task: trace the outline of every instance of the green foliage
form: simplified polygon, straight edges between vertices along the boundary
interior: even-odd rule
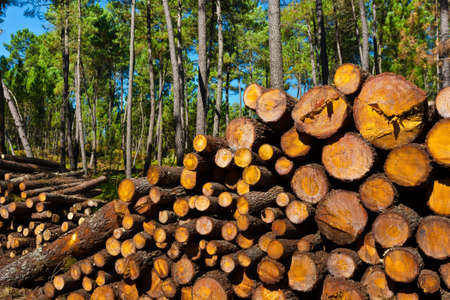
[[[88,157],[95,149],[100,169],[123,169],[123,139],[128,77],[130,9],[128,1],[108,1],[104,3],[82,0],[81,40],[82,78],[82,113]],[[57,159],[61,101],[63,90],[61,36],[61,26],[64,14],[62,6],[50,5],[43,16],[51,25],[47,32],[38,36],[26,29],[16,32],[6,46],[10,56],[0,58],[0,70],[6,83],[15,96],[31,144],[38,155]],[[393,1],[365,0],[370,31],[371,71],[374,65],[372,4],[377,3],[377,28],[381,50],[382,69],[403,75],[431,94],[435,94],[437,80],[435,59],[431,53],[435,45],[437,19],[435,2],[430,0],[405,0]],[[146,152],[146,143],[150,121],[150,101],[148,33],[153,57],[152,64],[155,75],[156,108],[162,100],[162,164],[175,165],[172,81],[166,25],[162,7],[158,1],[150,1],[150,33],[147,27],[147,1],[139,0],[137,4],[132,123],[133,159],[136,155],[135,169],[142,168]],[[267,7],[263,1],[249,0],[222,0],[224,37],[223,98],[220,122],[220,135],[224,135],[227,106],[225,96],[228,76],[229,80],[228,94],[235,95],[239,92],[237,85],[240,79],[242,93],[247,84],[256,82],[265,86],[270,86]],[[282,2],[281,23],[285,85],[286,90],[295,88],[299,97],[313,85],[312,66],[314,61],[318,83],[320,78],[318,58],[317,24],[314,0],[292,0]],[[193,0],[181,1],[181,32],[177,32],[178,1],[169,1],[176,37],[181,34],[181,51],[185,81],[187,152],[192,150],[191,140],[194,136],[197,98],[197,2]],[[355,24],[359,26],[358,0],[323,0],[325,18],[327,47],[331,77],[339,64],[337,50],[338,43],[344,62],[359,63],[358,40],[355,31]],[[207,116],[208,132],[212,131],[217,73],[217,37],[215,1],[207,1],[207,43],[209,67],[209,99]],[[78,18],[76,2],[71,0],[69,10],[70,71],[69,78],[71,108],[75,109],[74,87]],[[122,175],[111,173],[103,196],[112,200]],[[13,147],[17,152],[21,147],[12,119],[8,116],[6,120],[7,133]],[[229,119],[251,113],[234,101],[228,105]],[[157,141],[153,139],[152,164],[156,164]],[[356,21],[353,16],[351,1],[356,5]],[[94,145],[94,127],[98,142]],[[156,124],[153,134],[158,133]]]

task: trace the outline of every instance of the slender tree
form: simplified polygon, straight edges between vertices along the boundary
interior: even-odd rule
[[[358,48],[360,59],[362,59],[363,53],[362,55],[362,51],[360,39],[360,35],[358,23],[356,15],[356,11],[354,3],[354,0],[351,0],[350,3],[351,3],[353,19],[355,28],[356,38],[356,39],[358,43]]]
[[[442,45],[446,45],[448,38],[449,33],[448,30],[449,25],[448,22],[448,0],[440,0],[440,25],[441,37],[440,42]],[[450,50],[446,49],[441,52],[445,54],[441,56],[442,64],[442,87],[444,88],[450,86],[450,59],[448,55],[449,51]]]
[[[372,20],[373,28],[373,36],[374,56],[374,64],[375,74],[380,74],[381,72],[381,62],[380,47],[379,43],[377,17],[377,12],[376,1],[374,0],[372,2],[372,10],[373,22]]]
[[[213,135],[218,137],[219,131],[220,117],[221,113],[222,97],[222,77],[223,55],[223,46],[224,48],[223,42],[222,23],[221,0],[216,0],[216,9],[218,28],[218,54],[217,75],[217,79],[216,100],[214,114]]]
[[[366,70],[369,70],[369,36],[367,19],[365,11],[365,1],[363,0],[359,0],[360,17],[361,21],[362,33],[362,55],[361,60],[362,68]]]
[[[68,31],[69,21],[69,14],[68,1],[64,0],[61,6],[61,16],[65,16],[63,18],[61,29],[61,35],[63,75],[64,81],[63,96],[61,105],[60,116],[60,168],[65,170],[66,160],[66,122],[68,122],[67,117],[67,107],[69,99],[68,72],[69,74],[69,49],[68,45],[69,41],[69,35]]]
[[[342,65],[343,62],[342,57],[340,42],[340,34],[339,21],[338,14],[336,9],[336,5],[335,1],[332,1],[333,11],[335,18],[335,32],[336,44],[336,48],[338,63],[340,65]]]
[[[197,109],[196,118],[196,134],[206,134],[206,116],[207,94],[208,83],[207,70],[207,62],[206,39],[206,0],[198,0],[198,64],[199,68],[198,77]]]
[[[311,68],[312,72],[311,73],[312,77],[313,85],[316,86],[318,82],[317,80],[315,58],[315,53],[314,49],[313,40],[311,32],[310,26],[311,25],[307,24],[307,30],[309,42],[310,52],[310,58]]]
[[[76,87],[75,91],[76,95],[76,121],[78,130],[77,131],[80,149],[82,160],[82,165],[85,175],[87,175],[87,164],[85,148],[84,137],[84,130],[82,118],[81,93],[81,78],[80,74],[81,56],[81,26],[82,22],[81,7],[81,0],[77,0],[78,14],[78,22],[77,45],[77,59],[75,69],[75,81]]]
[[[316,0],[316,11],[318,22],[318,33],[320,41],[320,58],[322,73],[322,84],[326,85],[328,83],[329,71],[328,66],[328,62],[326,46],[326,36],[324,20],[322,4],[322,0]]]
[[[150,0],[147,0],[146,9],[147,35],[146,36],[147,40],[148,62],[149,79],[150,101],[150,116],[148,134],[146,148],[146,155],[144,169],[144,177],[151,163],[153,151],[154,123],[155,125],[155,91],[154,80],[153,59],[151,37],[152,39],[151,28],[151,4]]]
[[[27,158],[28,157],[33,157],[33,153],[27,137],[26,134],[25,129],[22,118],[11,96],[10,92],[3,81],[2,79],[1,83],[3,91],[4,98],[5,98],[9,108],[11,115],[12,116],[16,127],[19,134],[19,137],[25,152]]]
[[[268,15],[269,37],[270,64],[270,71],[271,87],[281,89],[283,89],[283,71],[282,48],[281,40],[280,23],[280,0],[268,0]]]
[[[173,110],[175,133],[175,142],[177,162],[178,165],[182,165],[183,158],[184,154],[183,147],[184,143],[183,136],[181,108],[181,95],[180,78],[179,67],[178,67],[176,51],[174,35],[171,17],[169,7],[168,0],[162,0],[166,22],[167,29],[168,35],[170,56],[173,76],[173,85],[174,105]]]
[[[176,37],[177,57],[177,61],[178,67],[180,71],[180,102],[181,118],[183,133],[183,141],[184,139],[183,147],[187,149],[188,135],[189,131],[188,128],[189,124],[188,109],[188,104],[187,100],[185,96],[185,74],[183,60],[183,51],[182,28],[182,13],[183,11],[182,0],[178,0],[177,15],[177,28]]]
[[[7,152],[5,140],[6,135],[5,134],[5,99],[4,95],[3,86],[4,85],[0,84],[0,153],[2,153],[2,154]],[[2,82],[2,75],[0,72],[0,82]]]
[[[136,0],[131,0],[131,14],[130,35],[129,58],[129,71],[128,84],[127,107],[127,113],[126,136],[126,156],[125,173],[127,178],[131,178],[132,174],[131,147],[131,139],[132,131],[131,133],[132,125],[132,107],[133,85],[134,61],[134,40],[135,18],[135,12]]]

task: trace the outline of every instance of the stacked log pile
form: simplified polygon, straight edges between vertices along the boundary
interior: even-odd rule
[[[253,83],[245,90],[244,101],[248,108],[256,111],[259,119],[237,118],[228,124],[225,138],[199,135],[192,141],[195,152],[186,154],[182,167],[151,167],[146,177],[123,180],[118,189],[119,199],[106,205],[80,226],[42,249],[26,255],[0,269],[0,283],[22,286],[50,271],[66,254],[81,259],[65,272],[57,274],[30,295],[30,299],[65,297],[72,299],[226,299],[242,298],[263,299],[448,299],[450,284],[450,193],[448,167],[450,163],[450,121],[428,111],[425,93],[399,75],[386,73],[371,77],[354,65],[346,64],[337,69],[334,86],[314,87],[298,100],[277,89],[267,89]],[[440,107],[446,107],[450,100],[440,95]]]
[[[101,192],[95,187],[106,181],[106,177],[102,176],[94,179],[82,177],[84,171],[69,171],[59,172],[59,164],[55,162],[41,159],[7,155],[2,155],[0,162],[0,173],[3,178],[0,182],[0,255],[2,263],[11,258],[28,253],[36,248],[45,246],[65,233],[83,223],[95,210],[103,205],[105,201],[92,198]]]

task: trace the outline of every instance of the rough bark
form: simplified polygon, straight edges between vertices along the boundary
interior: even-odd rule
[[[322,73],[322,84],[326,85],[327,83],[328,85],[329,70],[328,65],[328,60],[326,46],[326,35],[325,28],[323,11],[322,4],[322,0],[316,0],[316,13],[318,21],[318,30],[319,28],[318,34],[320,42],[320,58]]]
[[[363,0],[359,0],[359,6],[361,23],[362,31],[362,55],[361,60],[362,68],[365,70],[369,70],[369,36],[367,20],[365,9],[365,1]]]
[[[214,114],[213,132],[213,136],[217,136],[219,133],[220,118],[221,114],[222,98],[222,78],[223,56],[223,46],[224,48],[223,42],[222,23],[221,0],[216,0],[216,9],[218,29],[218,52],[217,75],[217,79],[216,98]]]
[[[147,138],[145,163],[143,171],[143,175],[145,176],[150,165],[152,159],[154,146],[153,145],[154,136],[155,114],[156,99],[155,98],[155,88],[154,84],[155,78],[154,79],[153,60],[152,45],[151,41],[152,35],[151,21],[152,23],[151,8],[151,4],[150,0],[147,0],[146,7],[146,23],[147,27],[146,36],[147,41],[148,61],[149,81],[150,103],[150,112],[148,134]]]
[[[198,64],[199,68],[198,75],[197,107],[196,124],[196,135],[206,133],[206,108],[208,99],[207,98],[208,81],[207,68],[207,56],[206,33],[206,0],[198,0]]]
[[[283,90],[284,86],[283,75],[282,45],[281,41],[280,22],[280,0],[268,0],[268,15],[269,37],[270,66],[271,88],[277,88]]]
[[[173,110],[175,133],[175,141],[176,149],[177,165],[182,165],[184,148],[184,138],[182,126],[181,103],[182,100],[181,97],[182,96],[180,84],[180,72],[178,65],[177,58],[174,35],[169,5],[167,0],[163,0],[164,13],[165,15],[169,43],[170,57],[172,69],[173,79],[173,85],[174,105]]]
[[[126,138],[126,153],[125,174],[127,178],[131,178],[132,174],[132,159],[131,155],[132,138],[132,109],[133,87],[134,65],[134,47],[135,13],[136,0],[131,0],[131,15],[130,34],[129,57],[129,65],[128,86],[127,103],[127,107]]]
[[[27,157],[33,157],[33,155],[31,147],[28,141],[28,139],[26,135],[24,125],[21,117],[13,100],[11,97],[9,90],[6,86],[3,80],[1,81],[2,86],[4,99],[6,100],[11,114],[14,120],[14,122],[18,131],[20,140],[25,151]]]
[[[440,33],[441,39],[440,43],[444,45],[447,43],[449,33],[448,28],[449,27],[448,20],[448,0],[440,0]],[[450,86],[450,60],[448,55],[449,49],[439,58],[442,59],[442,87],[445,88]]]

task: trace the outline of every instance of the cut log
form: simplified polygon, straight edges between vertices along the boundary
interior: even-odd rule
[[[80,282],[77,280],[75,280],[71,277],[69,272],[63,274],[55,276],[53,280],[53,284],[56,290],[62,293],[73,290],[80,286]]]
[[[52,185],[58,185],[82,181],[82,179],[71,177],[55,177],[47,179],[32,180],[28,180],[22,181],[19,185],[20,192],[21,191],[30,190]]]
[[[171,188],[163,188],[154,186],[150,189],[149,194],[149,196],[152,202],[156,204],[164,205],[168,205],[173,204],[174,201],[178,198],[186,196],[186,192],[182,186],[178,186]]]
[[[265,163],[264,161],[259,158],[258,154],[246,148],[238,148],[234,155],[234,164],[239,167],[244,168],[252,164],[255,165],[264,165]]]
[[[257,268],[257,272],[259,279],[263,282],[267,284],[276,284],[280,282],[283,278],[286,270],[284,265],[277,261],[267,257],[265,257],[258,263]]]
[[[145,248],[149,247],[152,240],[152,236],[145,232],[139,232],[133,236],[133,243],[135,247],[137,250],[141,250]]]
[[[406,187],[415,187],[419,186],[428,180],[432,168],[430,159],[423,146],[418,144],[407,144],[394,149],[387,156],[384,166],[384,171],[388,178],[398,185]]]
[[[450,118],[450,88],[446,86],[446,88],[441,89],[436,97],[435,102],[436,107],[437,111],[441,117],[446,118]]]
[[[383,73],[368,80],[355,100],[353,108],[353,115],[355,122],[357,128],[363,137],[377,147],[383,149],[391,149],[411,142],[421,133],[426,117],[426,93],[401,76],[390,73]]]
[[[254,234],[249,233],[245,232],[240,232],[242,233],[238,233],[238,234],[235,241],[238,245],[239,247],[243,249],[247,249],[251,248],[254,244],[255,238]]]
[[[195,227],[197,232],[201,235],[207,235],[211,237],[218,236],[219,236],[222,227],[226,222],[222,220],[217,219],[205,216],[202,216],[196,220]]]
[[[240,232],[253,233],[251,234],[257,233],[266,232],[268,228],[266,224],[260,218],[249,215],[241,215],[236,219],[236,223],[237,227]]]
[[[195,226],[196,220],[187,220],[181,224],[176,228],[175,235],[175,240],[181,243],[185,243],[189,241],[192,241],[192,238],[196,236],[197,231],[196,233]]]
[[[375,244],[375,240],[372,232],[370,232],[365,235],[359,248],[357,252],[362,261],[363,261],[368,264],[375,265],[380,263],[380,257],[377,251]]]
[[[294,171],[294,162],[284,156],[278,158],[275,164],[275,169],[278,174],[283,178],[290,179]]]
[[[186,169],[183,169],[180,179],[180,184],[187,190],[192,190],[196,188],[200,189],[205,180],[203,175],[196,171],[190,171]]]
[[[357,193],[343,190],[334,190],[329,192],[327,196],[320,202],[316,210],[315,219],[320,231],[330,240],[339,245],[344,245],[352,243],[356,240],[365,228],[368,218],[367,213],[361,204]]]
[[[328,192],[329,188],[329,184],[327,176],[324,169],[321,165],[315,164],[308,164],[298,168],[295,172],[291,180],[291,187],[295,194],[302,200],[309,203],[315,204],[325,197]]]
[[[227,241],[231,241],[235,239],[238,233],[238,229],[235,221],[229,221],[224,224],[221,229],[221,235],[223,239]]]
[[[276,219],[271,225],[271,229],[274,234],[278,237],[293,237],[298,236],[299,230],[300,228],[291,222],[287,219]]]
[[[149,252],[143,251],[139,251],[131,255],[126,258],[126,270],[122,276],[126,279],[127,278],[132,279],[130,280],[135,280],[141,276],[141,274],[151,266],[156,258],[162,255],[162,251],[155,251]]]
[[[450,257],[450,221],[448,218],[436,216],[429,216],[422,219],[418,227],[416,234],[416,240],[419,247],[426,255],[432,258],[442,260]]]
[[[0,168],[3,170],[7,170],[16,172],[31,173],[36,173],[41,172],[47,168],[40,166],[36,164],[29,163],[25,163],[17,162],[12,160],[0,159]]]
[[[158,221],[162,224],[166,224],[176,222],[177,218],[177,217],[173,211],[169,210],[160,210],[158,214]]]
[[[427,149],[430,154],[435,162],[446,167],[450,167],[450,151],[448,148],[450,141],[449,135],[450,129],[450,119],[442,119],[433,126],[428,133],[426,139],[426,143]]]
[[[287,156],[292,159],[300,159],[305,157],[310,151],[312,147],[312,139],[307,135],[303,133],[298,133],[295,126],[284,133],[281,137],[280,146],[283,152]]]
[[[297,249],[299,253],[310,252],[317,250],[319,250],[322,246],[322,240],[321,236],[319,232],[316,233],[307,235],[298,240],[297,245]]]
[[[185,169],[192,171],[204,172],[210,170],[211,168],[211,161],[200,155],[196,153],[188,153],[184,155],[183,164]]]
[[[237,266],[237,253],[230,253],[232,254],[225,255],[221,257],[220,264],[220,269],[227,274],[229,274],[236,270]]]
[[[336,70],[334,77],[334,83],[337,89],[346,95],[353,95],[358,92],[363,84],[368,78],[370,76],[368,72],[359,68],[357,65],[347,63],[339,66]]]
[[[295,300],[299,299],[297,295],[292,292],[292,290],[286,289],[278,289],[272,286],[269,288],[261,284],[262,285],[260,285],[254,289],[251,300],[272,300],[276,299],[285,300]]]
[[[314,214],[314,208],[310,205],[304,202],[296,200],[290,202],[285,211],[287,219],[288,219],[294,224],[300,224],[302,223]]]
[[[378,173],[371,176],[360,186],[359,191],[361,199],[362,204],[369,210],[375,212],[382,212],[394,204],[397,198],[398,193],[391,181],[383,174]]]
[[[257,104],[258,100],[261,96],[261,95],[267,91],[267,89],[255,83],[248,85],[244,92],[243,96],[243,100],[246,107],[254,111],[257,109]]]
[[[365,272],[361,280],[361,284],[365,287],[370,299],[389,299],[393,298],[394,294],[387,279],[384,270],[377,266],[370,266]]]
[[[160,278],[163,279],[167,278],[170,274],[171,266],[172,262],[167,256],[163,255],[158,257],[153,261],[153,269]]]
[[[377,216],[372,226],[372,232],[376,242],[381,245],[382,248],[390,248],[396,246],[403,246],[408,239],[412,237],[418,226],[420,221],[420,217],[413,209],[401,204],[400,205],[392,208]]]
[[[213,197],[201,195],[195,198],[195,208],[200,212],[204,214],[208,214],[208,215],[219,212],[221,207],[219,206],[217,197]]]
[[[228,168],[232,166],[234,161],[233,159],[234,155],[234,154],[230,149],[226,148],[221,148],[216,152],[214,160],[216,165],[221,168]]]
[[[92,292],[95,289],[96,285],[95,280],[87,276],[84,276],[82,280],[82,286],[84,290],[88,292]]]
[[[258,150],[258,154],[261,159],[267,163],[272,164],[282,155],[282,151],[278,148],[270,144],[264,144],[260,146]]]
[[[237,194],[241,196],[242,195],[246,194],[246,193],[250,192],[250,185],[246,183],[243,179],[241,179],[237,182],[236,186],[236,190]]]
[[[91,190],[95,188],[97,186],[106,182],[108,177],[104,176],[100,176],[100,177],[93,179],[85,181],[84,181],[73,187],[65,188],[67,189],[58,190],[57,193],[62,194],[69,195],[73,195],[86,193]]]
[[[67,184],[63,184],[54,186],[47,186],[35,189],[24,191],[20,193],[22,199],[24,199],[32,197],[37,196],[41,193],[46,192],[59,192],[66,189],[67,188],[75,187],[81,184],[79,183],[65,183]]]
[[[89,293],[83,289],[84,290],[80,289],[79,290],[71,292],[67,297],[67,300],[88,300],[90,297]]]
[[[296,199],[294,195],[288,192],[282,192],[278,194],[276,198],[276,204],[280,207],[287,207],[290,202]]]
[[[441,179],[437,179],[433,181],[430,194],[427,203],[428,207],[436,214],[446,216],[450,216],[450,177]]]
[[[268,206],[274,205],[277,195],[282,192],[283,192],[283,188],[279,186],[274,186],[266,192],[250,192],[244,195],[239,197],[237,201],[237,209],[239,213],[244,215],[247,214],[254,214],[258,213],[263,209]]]
[[[449,288],[450,290],[450,262],[443,264],[439,267],[439,272],[444,283],[448,290]]]
[[[209,240],[206,247],[206,252],[210,255],[221,255],[228,254],[232,252],[235,252],[239,249],[233,243],[223,240]]]
[[[193,299],[216,300],[227,300],[232,298],[232,293],[233,293],[230,281],[229,280],[224,273],[217,271],[212,271],[207,273],[197,280],[194,284],[192,289]]]
[[[96,277],[96,282],[97,286],[103,286],[110,283],[114,280],[115,277],[109,273],[106,272],[102,270],[99,270]]]
[[[346,121],[350,114],[350,108],[344,96],[331,86],[319,86],[311,89],[305,94],[301,98],[292,112],[292,117],[295,122],[295,126],[300,132],[304,132],[319,139],[329,138],[345,125]]]
[[[313,253],[295,253],[292,257],[290,268],[288,273],[289,285],[292,289],[297,291],[308,292],[313,290],[321,281],[326,271],[326,262],[328,256],[326,252],[322,251],[320,251]]]
[[[218,196],[222,193],[226,191],[227,189],[225,186],[220,183],[214,182],[208,182],[204,184],[202,188],[202,193],[206,196]]]
[[[225,186],[229,189],[232,190],[236,190],[237,183],[241,178],[241,176],[242,172],[236,168],[234,168],[232,169],[226,173],[224,181]]]
[[[420,273],[418,277],[417,283],[419,288],[421,289],[424,294],[433,294],[439,291],[440,287],[440,279],[439,275],[435,272],[431,270],[423,269]]]
[[[265,207],[261,212],[261,217],[262,221],[268,224],[274,223],[273,222],[277,219],[283,218],[286,216],[285,215],[281,209],[274,207]]]
[[[213,155],[221,148],[227,147],[227,143],[225,139],[221,137],[215,137],[207,135],[198,135],[194,138],[193,143],[193,147],[195,151],[202,154]]]
[[[417,250],[413,248],[401,247],[395,247],[388,250],[385,254],[383,260],[384,268],[387,275],[393,280],[397,282],[405,283],[409,283],[415,280],[419,274],[420,271],[423,267],[423,261]]]
[[[265,252],[267,252],[268,247],[271,241],[273,241],[276,237],[276,235],[272,232],[267,232],[259,237],[258,241],[258,245],[261,250]]]
[[[108,265],[111,264],[114,258],[108,253],[106,249],[104,249],[100,251],[93,255],[93,259],[94,265],[98,267],[99,268],[103,268]]]
[[[341,299],[358,300],[367,300],[367,295],[363,288],[361,284],[353,281],[352,280],[335,278],[331,277],[327,277],[324,282],[322,291],[321,300]]]
[[[180,260],[172,264],[171,267],[172,279],[173,277],[174,281],[180,285],[186,285],[191,283],[196,276],[199,270],[198,266],[194,263],[185,255],[180,259]]]
[[[332,251],[328,257],[327,262],[327,268],[330,274],[334,276],[334,277],[338,277],[348,279],[352,278],[353,276],[358,270],[362,266],[362,262],[357,253],[350,249],[344,248],[337,248]]]
[[[236,118],[229,123],[226,129],[226,137],[228,144],[228,146],[234,150],[241,148],[247,148],[256,151],[258,150],[259,146],[269,141],[274,135],[273,130],[267,125],[261,122],[254,119],[246,118]]]
[[[92,254],[104,245],[106,239],[111,235],[113,230],[118,226],[118,217],[115,213],[113,203],[108,203],[89,218],[80,226],[75,229],[70,233],[51,243],[47,247],[39,248],[23,256],[0,268],[0,281],[2,285],[21,286],[26,283],[31,281],[42,274],[48,273],[56,267],[64,257],[70,255],[74,257],[83,257]]]
[[[173,204],[173,210],[175,214],[179,217],[184,217],[188,215],[190,209],[188,201],[186,198],[177,198]]]
[[[292,97],[285,92],[279,89],[269,89],[262,94],[256,101],[256,112],[259,117],[266,123],[278,131],[282,132],[286,130],[292,126],[293,122],[291,117],[291,113],[298,100]]]
[[[45,168],[55,170],[59,170],[60,166],[59,162],[43,159],[31,157],[20,156],[4,154],[1,154],[1,159],[6,160],[14,161],[22,163],[28,163],[32,164],[39,165]]]
[[[182,167],[153,166],[155,167],[150,167],[147,174],[147,178],[148,182],[152,185],[165,186],[174,186],[179,184],[180,180],[181,173],[183,169]]]
[[[235,295],[241,298],[248,298],[251,296],[252,292],[256,287],[256,283],[257,283],[253,278],[252,280],[253,275],[248,275],[249,271],[245,270],[241,272],[233,274],[234,275],[232,279],[233,283],[232,288]]]
[[[351,181],[358,180],[365,176],[372,169],[375,159],[376,154],[373,148],[357,134],[353,133],[347,133],[335,141],[323,147],[322,156],[322,163],[329,174],[337,179],[344,181]]]
[[[246,268],[252,265],[255,265],[266,255],[264,251],[262,251],[258,245],[255,245],[251,247],[237,252],[236,258],[239,265],[245,268]]]
[[[267,249],[267,253],[270,258],[277,260],[281,260],[289,257],[293,255],[292,254],[297,248],[297,240],[285,239],[276,239],[271,241]]]
[[[125,179],[121,181],[119,185],[118,190],[119,199],[125,202],[135,202],[138,198],[148,194],[150,190],[151,186],[145,177],[140,177],[142,178]]]
[[[396,300],[418,300],[420,299],[418,294],[413,292],[414,293],[405,293],[399,292],[401,293],[397,293],[395,297]]]

